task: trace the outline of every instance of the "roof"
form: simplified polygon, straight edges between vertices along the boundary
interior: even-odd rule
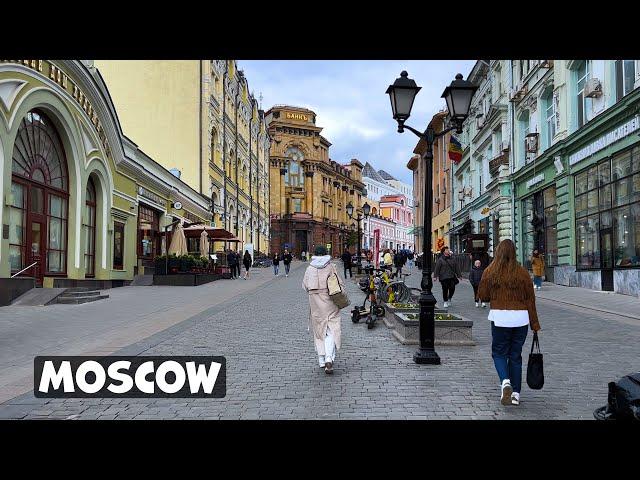
[[[378,172],[383,179],[386,180],[397,180],[397,179],[385,171],[383,170],[379,170],[379,172]]]
[[[369,162],[366,162],[362,172],[362,176],[370,178],[384,184],[385,183],[386,183],[385,179],[376,171],[374,167],[369,164]]]

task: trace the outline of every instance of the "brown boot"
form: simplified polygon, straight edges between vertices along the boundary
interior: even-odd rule
[[[325,373],[328,374],[332,374],[333,372],[333,367],[332,362],[326,362],[325,365]]]

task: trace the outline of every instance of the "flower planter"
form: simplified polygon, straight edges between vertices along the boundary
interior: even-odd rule
[[[395,314],[399,313],[412,314],[419,314],[420,309],[420,305],[417,303],[391,303],[389,304],[385,304],[385,317],[384,321],[385,325],[389,328],[394,328],[395,324]],[[436,315],[440,314],[444,314],[447,312],[444,310],[436,307],[435,310]]]
[[[457,315],[440,313],[442,314],[436,314],[435,327],[435,345],[464,346],[472,346],[476,344],[472,336],[472,331],[473,321]],[[419,312],[415,313],[398,313],[394,314],[394,328],[393,335],[400,343],[410,345],[415,345],[419,344]]]

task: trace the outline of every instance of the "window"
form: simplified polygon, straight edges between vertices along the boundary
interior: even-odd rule
[[[118,222],[114,222],[114,232],[113,255],[113,269],[118,270],[123,270],[124,250],[124,230],[125,224]]]
[[[616,86],[617,100],[619,100],[633,90],[635,81],[636,71],[635,60],[615,60],[616,74]]]
[[[557,219],[557,211],[556,190],[554,185],[542,191],[534,193],[523,202],[524,260],[524,265],[530,268],[529,258],[535,248],[544,255],[546,265],[553,266],[558,264]]]
[[[138,219],[139,220],[138,229],[138,256],[146,258],[152,258],[158,253],[159,243],[158,245],[159,229],[159,216],[156,211],[141,204],[140,203]],[[233,209],[230,210],[233,216]]]
[[[640,267],[640,146],[615,155],[612,159],[607,159],[575,175],[576,212],[576,232],[578,263],[578,268],[600,268],[599,229],[613,227],[614,243],[614,267]]]
[[[26,197],[25,192],[27,187],[12,181],[11,188],[11,205],[9,211],[10,220],[9,241],[9,260],[12,272],[16,272],[27,266],[26,263],[26,237],[25,232],[26,210]]]
[[[587,81],[590,75],[589,68],[589,61],[583,61],[576,70],[576,89],[575,106],[577,118],[577,128],[583,127],[587,120],[586,115],[588,103],[588,99],[584,95],[584,89]]]
[[[295,147],[289,147],[285,153],[285,156],[290,159],[289,162],[289,167],[285,175],[285,183],[290,186],[295,187],[303,186],[302,168],[300,163],[304,158],[304,157],[301,151]]]
[[[550,147],[553,143],[553,138],[556,132],[556,115],[555,106],[553,100],[553,92],[550,88],[548,94],[543,99],[544,130],[544,143],[543,147],[546,149]]]
[[[297,198],[293,199],[292,198],[293,208],[293,212],[301,212],[302,210],[302,200]]]
[[[93,277],[95,274],[95,246],[96,224],[96,196],[95,187],[92,179],[90,178],[87,184],[86,194],[85,209],[84,228],[85,226],[85,277]]]

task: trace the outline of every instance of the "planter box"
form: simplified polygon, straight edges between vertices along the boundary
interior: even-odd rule
[[[221,275],[215,274],[209,274],[179,273],[180,274],[162,275],[153,275],[153,285],[178,286],[197,286],[212,282],[221,278]]]
[[[473,321],[457,316],[453,316],[456,318],[449,320],[435,320],[435,345],[466,346],[471,346],[475,345],[472,335],[472,331]],[[413,345],[419,344],[419,318],[411,319],[404,313],[398,313],[394,315],[394,329],[393,334],[402,344]]]
[[[385,325],[389,328],[395,328],[395,322],[396,320],[395,315],[399,313],[412,314],[419,314],[420,310],[420,307],[418,303],[408,303],[401,307],[394,307],[393,304],[384,304],[385,310],[385,316],[384,321]],[[446,314],[448,311],[435,307],[435,314]]]

